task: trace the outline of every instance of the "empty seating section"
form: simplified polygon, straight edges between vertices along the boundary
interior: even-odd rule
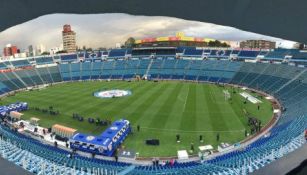
[[[77,56],[79,58],[84,58],[88,55],[86,53],[82,52],[80,53],[78,53]]]
[[[176,65],[176,69],[184,69],[188,67],[190,60],[181,60],[179,61],[178,61]]]
[[[178,60],[173,59],[173,60],[166,59],[165,61],[164,59],[163,69],[174,69],[178,61]]]
[[[243,65],[241,69],[236,75],[232,81],[232,83],[236,84],[240,84],[244,85],[249,86],[256,89],[260,89],[269,93],[273,93],[278,90],[281,86],[285,84],[292,79],[298,74],[304,70],[302,68],[294,67],[282,64],[260,64],[248,63],[244,63],[244,67]],[[240,76],[243,74],[245,76]],[[244,73],[239,73],[242,72]]]
[[[192,60],[194,61],[189,61],[189,63],[185,68],[184,73],[185,79],[190,80],[197,80],[199,72],[200,72],[202,63],[202,60]]]
[[[125,57],[127,50],[125,49],[112,49],[109,53],[108,57],[111,58],[121,58]]]
[[[284,78],[290,79],[294,77],[300,73],[305,69],[303,68],[292,66],[290,66],[288,65],[283,64],[279,66],[283,67],[282,68],[278,70],[278,72],[274,75],[277,76]]]
[[[90,62],[83,62],[85,63],[81,63],[82,71],[81,69],[82,76],[81,74],[81,79],[84,80],[90,79],[91,77],[92,63]]]
[[[280,59],[284,59],[285,57],[289,52],[288,50],[284,49],[277,49],[272,52],[269,52],[265,57],[265,58],[272,59],[278,59],[276,60]]]
[[[0,64],[0,69],[7,69],[8,68],[6,64],[2,62]]]
[[[126,62],[128,61],[124,60],[117,60],[119,61],[115,61],[114,70],[112,72],[112,78],[115,79],[122,79],[124,74],[125,74]]]
[[[15,72],[18,77],[20,78],[21,82],[22,82],[27,86],[34,86],[36,85],[34,81],[30,78],[29,73],[31,71],[24,70],[20,70]]]
[[[210,55],[211,56],[216,57],[220,56],[219,52],[220,54],[219,50],[211,50]]]
[[[90,52],[80,53],[78,55],[79,58],[84,57],[86,59],[96,59],[101,58],[102,54],[102,52],[100,51],[96,51],[91,53]]]
[[[63,81],[63,77],[61,75],[60,70],[59,72],[60,68],[61,67],[55,66],[48,66],[47,69],[49,72],[52,79],[54,83],[58,82],[62,82]]]
[[[126,64],[126,70],[125,74],[123,78],[126,79],[131,78],[138,74],[138,71],[137,71],[139,67],[140,61],[141,60],[129,60],[131,61],[127,61]]]
[[[9,88],[7,88],[9,87],[5,85],[4,82],[1,81],[1,78],[0,79],[1,83],[0,81],[0,94],[3,94],[8,92],[12,90]]]
[[[280,80],[281,78],[278,76],[274,76],[280,71],[278,70],[282,68],[282,65],[272,65],[274,66],[270,66],[262,72],[262,75],[258,76],[250,85],[253,87],[264,90],[265,91],[274,83]],[[261,66],[260,64],[259,66]]]
[[[203,53],[209,55],[211,52],[211,50],[209,49],[205,49],[204,48]]]
[[[72,62],[77,61],[78,57],[77,58],[77,54],[69,54],[67,55],[61,55],[60,58],[62,62]]]
[[[109,61],[104,61],[103,64],[102,73],[100,78],[103,79],[109,79],[111,77],[112,71],[113,70],[115,61],[113,60],[107,60]]]
[[[223,52],[221,52],[221,56],[225,57],[229,57],[232,52],[232,50],[227,50]]]
[[[184,56],[202,56],[203,52],[203,50],[202,49],[190,48],[185,48],[184,52]]]
[[[163,59],[157,59],[153,60],[153,61],[151,65],[150,70],[148,73],[151,77],[152,78],[158,78],[163,65],[164,61]]]
[[[231,54],[238,55],[240,51],[241,50],[233,50],[231,53]]]
[[[70,64],[60,64],[59,66],[61,74],[63,81],[70,81],[71,79],[71,75],[70,71],[71,72],[70,68]]]
[[[270,52],[268,51],[260,51],[258,55],[265,56]]]
[[[256,58],[258,56],[259,52],[260,51],[250,51],[242,50],[238,55],[239,58]]]
[[[271,81],[271,84],[273,84],[269,87],[263,89],[270,93],[275,92],[280,87],[284,84],[291,80],[292,79],[296,77],[296,75],[298,75],[304,70],[301,68],[296,67],[292,66],[293,67],[289,68],[290,66],[282,64],[283,65],[275,65],[279,67],[279,68],[275,70],[277,71],[270,76],[274,79],[270,79],[267,81]]]
[[[5,75],[8,79],[10,81],[19,88],[26,88],[26,86],[23,82],[22,83],[20,79],[16,77],[16,75],[12,72],[8,72],[4,73]]]
[[[0,139],[0,155],[32,172],[37,173],[41,172],[41,167],[35,165],[43,162],[47,164],[45,171],[49,172],[54,171],[52,167],[48,165],[57,166],[63,169],[75,168],[76,174],[81,174],[89,168],[100,168],[109,174],[118,174],[123,171],[130,169],[127,174],[139,175],[148,174],[245,174],[264,166],[287,153],[292,151],[303,144],[301,134],[307,126],[307,119],[306,115],[307,109],[307,71],[303,68],[281,64],[249,63],[225,60],[166,59],[162,57],[158,59],[110,59],[105,61],[76,63],[42,66],[51,62],[44,59],[37,62],[41,67],[30,69],[23,69],[0,72],[0,94],[23,88],[42,84],[76,80],[101,79],[125,79],[132,78],[136,75],[142,76],[146,74],[153,79],[179,79],[216,82],[240,84],[267,92],[275,96],[287,109],[282,115],[276,126],[267,134],[245,148],[212,158],[202,163],[193,161],[188,163],[176,163],[172,166],[141,166],[104,160],[92,159],[79,156],[68,158],[68,152],[51,146],[45,145],[35,140],[16,133],[0,125],[0,132],[6,139]],[[257,54],[243,51],[235,51],[239,56],[253,58]],[[183,48],[182,52],[191,54],[203,54],[194,48]],[[210,50],[207,54],[219,56],[218,50]],[[269,52],[262,55],[281,58],[282,54],[273,56]],[[26,166],[21,160],[31,160]],[[5,68],[7,64],[3,63],[0,69]],[[21,62],[13,65],[25,65]],[[235,52],[226,50],[227,54]],[[66,59],[65,63],[72,58]],[[115,55],[121,54],[111,53]]]
[[[158,57],[167,57],[167,56],[171,57],[175,57],[176,55],[176,50],[174,49],[158,49],[153,51],[154,55],[156,55]]]
[[[95,55],[93,54],[91,54],[87,52],[86,52],[82,54],[82,58],[83,57],[87,59],[87,58],[91,58],[91,57]],[[79,58],[81,57],[79,56],[78,56]]]
[[[30,69],[28,70],[27,71],[28,75],[32,81],[33,81],[35,85],[39,85],[44,84],[44,83],[42,79],[35,69]]]
[[[107,51],[102,51],[102,55],[105,56],[106,56],[110,53]]]
[[[239,62],[217,61],[219,62],[209,60],[204,62],[205,64],[202,65],[202,69],[203,71],[201,75],[200,74],[200,79],[204,81],[210,81],[217,82],[228,83],[234,76],[237,71],[241,66],[241,63]]]
[[[153,61],[150,68],[153,69],[161,69],[164,62],[164,60],[162,59],[157,59],[153,60]]]
[[[102,62],[93,62],[92,65],[91,75],[91,79],[98,79],[100,78],[102,65],[103,65]]]
[[[183,53],[186,47],[177,47],[176,49],[176,53]]]
[[[246,86],[251,84],[251,83],[255,82],[255,79],[258,78],[259,74],[257,73],[262,72],[266,69],[266,64],[258,64],[248,63],[244,63],[240,70],[239,71],[234,78],[233,77],[232,83],[237,84],[246,85]],[[257,81],[256,84],[257,86]]]
[[[31,66],[30,62],[27,60],[18,60],[14,61],[10,61],[13,66],[16,67],[20,67]]]
[[[232,51],[233,50],[211,50],[210,55],[209,53],[209,57],[216,58],[224,58],[229,57]]]
[[[52,76],[48,70],[48,68],[46,67],[41,67],[43,68],[38,68],[36,69],[41,78],[45,84],[54,83],[53,78],[52,80]]]
[[[155,78],[166,79],[178,79],[195,80],[204,81],[223,82],[225,83],[230,81],[242,64],[238,62],[219,61],[219,62],[207,60],[169,60],[165,59],[163,60],[154,60],[151,65],[149,73],[152,78],[157,79]]]
[[[46,56],[34,57],[25,59],[21,59],[3,62],[0,63],[0,69],[4,69],[11,66],[18,67],[31,66],[32,61],[38,65],[50,64],[60,60],[62,62],[75,62],[79,61],[78,58],[83,59],[86,61],[91,62],[95,60],[101,60],[103,58],[117,59],[121,59],[129,57],[134,56],[138,58],[147,56],[148,58],[153,55],[157,58],[176,58],[176,56],[180,55],[183,57],[193,57],[200,58],[205,57],[213,59],[222,58],[229,59],[231,55],[240,59],[253,59],[259,56],[260,60],[265,60],[280,61],[286,58],[286,55],[288,61],[296,64],[307,65],[307,52],[302,51],[295,49],[277,49],[269,51],[265,50],[255,51],[257,50],[248,50],[242,49],[242,50],[227,48],[215,49],[206,48],[208,49],[202,49],[194,47],[179,47],[175,48],[171,48],[157,49],[153,48],[141,49],[112,49],[108,51],[100,51],[84,52],[80,52],[76,54],[67,54],[51,56]]]
[[[298,51],[297,53],[293,54],[292,59],[301,59],[306,60],[307,56],[307,52],[306,51],[304,52],[300,52]]]
[[[97,52],[96,53],[96,58],[101,58],[102,54],[102,53],[103,52],[99,51]]]
[[[39,58],[35,58],[36,64],[40,65],[43,64],[50,64],[54,63],[53,58],[51,57],[37,57]]]
[[[306,117],[298,117],[290,122],[279,125],[272,129],[270,136],[264,137],[261,138],[252,144],[244,150],[240,151],[233,152],[223,155],[211,160],[207,161],[207,163],[214,164],[224,167],[230,167],[235,166],[232,168],[239,168],[244,166],[246,160],[247,160],[252,158],[256,160],[249,160],[251,161],[255,161],[253,166],[249,167],[252,169],[257,169],[273,161],[280,156],[280,151],[278,151],[282,145],[285,152],[281,153],[283,154],[287,151],[291,151],[297,147],[304,143],[304,142],[296,137],[301,135],[302,128],[306,127],[307,122]],[[252,171],[249,168],[248,172]],[[293,144],[293,147],[290,145]]]
[[[70,72],[72,80],[80,80],[81,74],[81,69],[80,71],[81,63],[71,63],[70,66],[71,70],[71,74]]]
[[[146,72],[149,65],[151,61],[151,59],[141,59],[139,65],[137,74],[140,75],[144,75]]]
[[[9,79],[5,74],[6,73],[0,73],[0,81],[10,90],[16,90],[20,88],[22,88],[18,86]]]

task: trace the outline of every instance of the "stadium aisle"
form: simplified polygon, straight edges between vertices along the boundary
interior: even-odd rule
[[[299,166],[304,160],[304,158],[307,158],[307,144],[305,144],[305,145],[291,153],[290,153],[286,156],[281,158],[262,168],[252,173],[252,175],[256,175],[275,174],[285,174],[289,172],[289,170],[291,170]]]
[[[3,175],[31,175],[33,174],[16,165],[6,160],[1,157],[0,158],[0,168],[1,172],[0,174]]]

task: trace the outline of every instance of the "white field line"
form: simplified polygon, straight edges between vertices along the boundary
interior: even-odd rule
[[[226,114],[229,113],[234,114],[234,112],[232,108],[231,107],[230,105],[230,110],[226,110],[229,112],[225,112]],[[213,93],[215,92],[210,91],[209,95],[210,93],[210,99],[214,100],[212,99],[214,99]],[[234,116],[236,116],[236,120],[237,120],[239,124],[243,124],[242,123],[237,115]],[[240,125],[243,127],[241,130],[235,130],[238,131],[245,131],[245,129],[244,125]],[[225,102],[220,102],[214,101],[215,104],[221,104]],[[223,112],[225,109],[224,107]],[[229,130],[230,132],[232,131],[230,130]]]
[[[184,104],[183,111],[185,111],[187,100],[189,92],[189,85],[188,88],[187,94],[185,98]]]
[[[162,132],[166,131],[169,132],[173,132],[190,133],[211,133],[220,132],[224,133],[239,132],[244,132],[245,130],[246,129],[236,130],[199,130],[195,131],[191,130],[184,130],[174,129],[158,128],[145,127],[141,127],[141,129],[152,130],[156,131],[157,132]]]

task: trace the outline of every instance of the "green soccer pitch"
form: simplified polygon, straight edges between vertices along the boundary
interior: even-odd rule
[[[237,143],[245,138],[245,130],[250,131],[247,122],[246,111],[253,116],[261,120],[264,125],[270,121],[273,113],[271,103],[264,98],[261,99],[260,110],[257,109],[257,105],[248,101],[244,104],[245,99],[238,93],[244,90],[238,88],[233,91],[233,87],[223,87],[213,84],[209,84],[174,81],[154,82],[143,81],[137,82],[113,81],[109,82],[103,81],[91,81],[87,82],[77,82],[54,85],[44,89],[38,90],[20,92],[13,96],[7,97],[1,100],[2,105],[21,101],[28,102],[30,110],[24,112],[23,120],[33,117],[41,118],[39,124],[44,127],[50,127],[54,124],[60,124],[77,129],[81,132],[98,135],[107,128],[90,124],[86,121],[88,117],[114,120],[122,118],[128,119],[131,123],[133,127],[134,133],[129,135],[122,145],[126,148],[138,152],[141,157],[177,156],[177,150],[190,150],[191,143],[194,143],[195,153],[200,145],[206,145],[211,144],[215,149],[220,142]],[[93,96],[93,93],[102,89],[114,89],[131,90],[132,95],[119,98],[102,99]],[[32,109],[36,107],[48,109],[52,105],[55,110],[59,110],[60,114],[55,116]],[[145,140],[152,138],[160,140],[160,146],[149,146],[145,144]],[[72,118],[72,113],[77,113],[85,117],[84,121],[80,122]],[[231,95],[231,100],[226,100],[223,90],[228,90]],[[203,135],[204,142],[200,144],[199,139],[199,135]],[[179,133],[181,142],[177,144],[176,137]],[[221,139],[217,143],[216,136],[218,132]],[[135,131],[138,124],[141,127],[140,132]],[[258,94],[246,91],[257,98]]]

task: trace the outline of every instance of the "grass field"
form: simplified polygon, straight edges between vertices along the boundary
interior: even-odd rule
[[[23,101],[28,102],[30,107],[34,107],[47,108],[51,106],[60,111],[60,115],[54,116],[33,110],[26,111],[24,118],[27,119],[34,116],[41,119],[40,124],[45,127],[49,127],[56,123],[75,128],[82,132],[93,134],[100,134],[105,128],[90,124],[86,121],[80,122],[72,119],[72,114],[77,113],[87,117],[116,120],[114,119],[127,118],[131,123],[135,129],[138,124],[141,126],[141,131],[129,136],[124,143],[125,148],[134,150],[142,156],[173,156],[177,154],[177,151],[182,149],[189,150],[192,141],[196,149],[199,145],[204,145],[211,144],[216,148],[218,144],[216,140],[216,133],[220,134],[220,142],[236,143],[244,138],[245,129],[250,130],[247,126],[247,119],[242,109],[244,109],[261,120],[263,124],[268,122],[271,118],[272,114],[272,108],[270,102],[263,99],[260,105],[260,110],[257,110],[257,105],[251,103],[243,104],[244,98],[240,96],[238,92],[243,90],[237,88],[235,94],[231,93],[232,98],[232,100],[225,100],[223,92],[226,88],[210,84],[200,84],[174,81],[170,82],[127,82],[121,81],[101,82],[98,81],[94,82],[80,82],[61,84],[55,85],[42,90],[27,91],[18,93],[14,96],[9,97],[2,99],[1,104],[7,104],[19,101]],[[101,89],[115,89],[132,90],[132,95],[121,98],[103,99],[92,96],[93,92],[99,91]],[[160,146],[148,146],[143,142],[149,138],[155,138],[160,139]],[[181,138],[181,143],[176,143],[176,134],[180,134]],[[204,135],[204,143],[199,144],[199,135]],[[232,92],[231,88],[227,86],[228,92]],[[257,94],[249,94],[257,96]]]

